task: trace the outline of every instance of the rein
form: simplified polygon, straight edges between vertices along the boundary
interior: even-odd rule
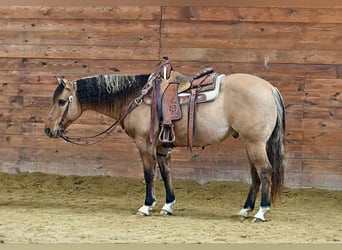
[[[119,119],[113,123],[110,127],[99,133],[91,136],[74,137],[70,137],[64,134],[64,130],[62,124],[65,118],[70,111],[70,107],[74,97],[69,95],[67,106],[63,114],[60,124],[60,137],[67,142],[77,145],[82,146],[90,146],[98,143],[102,141],[109,136],[112,132],[119,124],[123,127],[123,122],[129,113],[137,107],[142,104],[144,96],[148,94],[153,87],[153,82],[151,78],[158,75],[152,74],[142,89],[140,96],[133,99],[128,105],[125,111],[121,113]],[[105,136],[91,143],[84,142],[83,144],[79,142],[83,140],[92,139],[100,136],[106,134]]]

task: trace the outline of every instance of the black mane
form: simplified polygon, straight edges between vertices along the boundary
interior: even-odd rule
[[[142,88],[146,83],[148,79],[149,75],[98,75],[96,76],[83,78],[75,80],[77,87],[77,96],[81,104],[86,103],[94,106],[105,103],[108,107],[112,107],[118,104],[121,106],[129,97],[133,98],[132,96],[140,94]]]

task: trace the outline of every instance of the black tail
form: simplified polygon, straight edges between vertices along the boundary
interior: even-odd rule
[[[271,197],[271,201],[273,204],[277,197],[281,195],[283,189],[284,183],[284,143],[285,121],[285,109],[283,100],[281,95],[278,89],[274,87],[273,92],[277,108],[277,119],[276,124],[270,138],[267,143],[267,152],[268,158],[272,166],[272,176]]]

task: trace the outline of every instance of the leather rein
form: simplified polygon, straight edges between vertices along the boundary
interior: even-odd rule
[[[70,137],[64,134],[65,131],[62,124],[63,124],[65,118],[68,114],[70,110],[71,105],[74,99],[72,95],[68,97],[67,106],[62,116],[61,120],[59,124],[60,129],[59,130],[60,137],[67,142],[77,145],[82,146],[88,146],[96,144],[102,141],[109,136],[112,132],[119,124],[123,127],[123,123],[128,114],[137,107],[142,104],[144,96],[148,94],[154,85],[154,81],[159,77],[159,74],[151,74],[147,82],[142,89],[140,95],[132,100],[128,105],[124,112],[122,112],[117,120],[105,130],[97,134],[90,136]],[[87,139],[93,139],[105,134],[105,136],[93,142],[89,143],[88,144]],[[152,80],[153,76],[155,78]]]

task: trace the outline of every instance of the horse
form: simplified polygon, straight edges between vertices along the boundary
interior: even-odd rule
[[[266,221],[265,216],[277,198],[281,195],[284,184],[284,147],[285,111],[283,99],[278,89],[265,80],[250,74],[238,73],[234,74],[220,74],[219,91],[214,101],[197,104],[196,109],[196,135],[193,141],[193,147],[203,147],[217,143],[229,137],[238,137],[243,139],[250,167],[251,183],[246,201],[238,214],[242,218],[248,218],[250,213],[254,209],[259,190],[261,188],[261,200],[259,210],[254,216],[253,222]],[[72,81],[61,77],[57,77],[58,85],[52,97],[52,108],[46,123],[45,134],[51,138],[62,138],[69,141],[63,132],[86,110],[93,110],[110,117],[116,121],[115,126],[120,124],[123,129],[134,141],[140,154],[143,167],[146,190],[144,204],[138,209],[138,214],[149,215],[156,204],[155,188],[156,166],[158,165],[165,188],[166,198],[160,214],[172,215],[176,200],[171,175],[171,156],[172,148],[166,146],[161,143],[158,136],[161,129],[159,116],[152,120],[151,104],[144,101],[144,97],[150,93],[158,79],[164,81],[165,77],[159,71],[148,75],[99,75],[81,78]],[[174,122],[174,132],[176,136],[172,146],[177,147],[184,147],[188,145],[187,130],[187,119],[183,117]],[[185,81],[191,78],[176,71],[172,67],[172,73],[177,76],[178,81]],[[188,111],[187,105],[181,105],[181,112],[185,115]]]

